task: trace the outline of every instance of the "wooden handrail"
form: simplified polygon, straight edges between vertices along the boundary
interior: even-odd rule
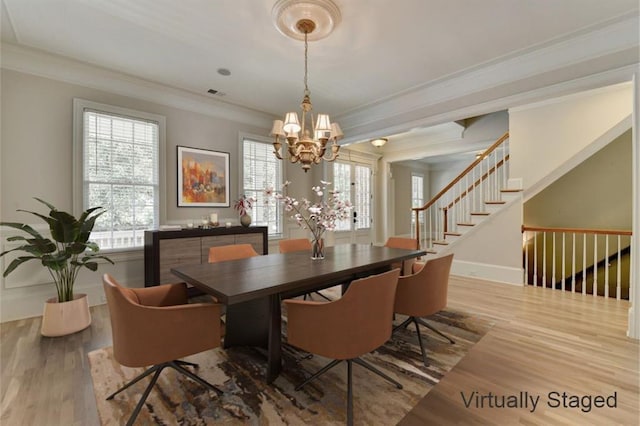
[[[491,146],[479,157],[454,179],[446,186],[434,197],[422,207],[415,207],[411,210],[418,211],[423,211],[435,204],[437,200],[441,197],[448,191],[457,183],[468,173],[481,162],[484,158],[492,152],[506,140],[509,136],[509,132],[507,132],[501,137]]]
[[[482,181],[488,179],[489,175],[497,171],[497,169],[503,165],[509,158],[508,153],[503,160],[501,160],[471,185],[462,193],[448,205],[442,208],[445,210],[447,210],[451,208],[465,197],[476,187],[480,185]]]
[[[522,227],[522,232],[528,231],[543,232],[554,232],[577,233],[589,234],[608,235],[632,236],[632,231],[622,230],[589,229],[575,228],[559,228],[537,227],[523,226]]]

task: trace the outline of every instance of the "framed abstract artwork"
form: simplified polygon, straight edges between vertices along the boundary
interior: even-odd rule
[[[177,146],[178,189],[178,207],[230,207],[229,191],[230,187],[229,153],[181,146]]]

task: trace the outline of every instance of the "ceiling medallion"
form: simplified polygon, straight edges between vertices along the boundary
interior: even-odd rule
[[[309,42],[322,39],[329,35],[333,30],[341,21],[341,15],[337,6],[330,0],[278,0],[273,7],[272,12],[272,18],[277,29],[283,34],[291,38],[298,40],[304,40],[306,34]],[[313,21],[315,25],[313,32],[307,34],[298,28],[298,22],[304,19],[309,19]]]

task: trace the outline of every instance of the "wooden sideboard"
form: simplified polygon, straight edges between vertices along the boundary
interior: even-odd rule
[[[146,287],[181,281],[171,273],[170,269],[181,265],[207,263],[209,248],[215,246],[250,243],[258,253],[268,255],[268,240],[267,227],[262,226],[250,227],[235,226],[233,227],[217,227],[206,229],[190,229],[163,231],[159,230],[145,231],[144,262]]]

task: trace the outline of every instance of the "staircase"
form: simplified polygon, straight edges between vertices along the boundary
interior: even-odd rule
[[[508,189],[509,165],[509,136],[508,131],[492,145],[445,187],[432,199],[423,206],[412,209],[415,216],[415,226],[413,235],[418,241],[418,245],[427,252],[427,258],[449,252],[459,239],[476,228],[491,215],[502,209],[510,201],[520,197],[521,189]]]

